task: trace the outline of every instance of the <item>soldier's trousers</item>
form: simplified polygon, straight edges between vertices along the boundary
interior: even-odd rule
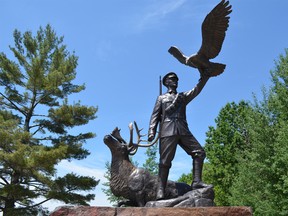
[[[159,167],[165,167],[169,168],[171,167],[171,163],[174,158],[177,146],[178,145],[182,147],[185,152],[189,155],[191,155],[193,159],[197,157],[203,159],[203,161],[206,156],[205,152],[203,148],[193,135],[189,135],[185,136],[181,135],[173,135],[175,136],[164,137],[160,138],[160,144],[159,148],[160,156]]]

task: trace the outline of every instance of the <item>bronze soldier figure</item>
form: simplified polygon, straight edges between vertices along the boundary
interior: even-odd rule
[[[211,186],[202,182],[202,169],[204,160],[206,155],[204,150],[202,147],[189,130],[186,118],[186,105],[199,94],[205,85],[209,78],[203,73],[197,85],[191,90],[179,93],[177,92],[178,82],[178,77],[174,72],[170,72],[163,77],[163,85],[167,87],[167,93],[163,94],[158,97],[150,120],[150,124],[148,134],[148,141],[152,141],[154,139],[158,123],[160,123],[160,144],[159,148],[160,152],[159,171],[159,181],[157,195],[157,200],[165,198],[165,189],[171,163],[175,155],[177,144],[178,144],[184,149],[186,153],[192,157],[193,161],[193,176],[192,189],[196,189]]]

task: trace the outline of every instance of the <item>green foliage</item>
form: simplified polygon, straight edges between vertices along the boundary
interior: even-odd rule
[[[68,96],[86,89],[84,85],[77,85],[72,82],[75,78],[78,57],[69,53],[63,42],[63,37],[57,37],[52,27],[48,25],[44,28],[40,27],[35,37],[28,31],[23,34],[15,29],[14,34],[15,47],[9,47],[16,59],[10,60],[4,53],[0,53],[0,150],[0,167],[1,171],[0,198],[0,208],[6,215],[21,211],[21,214],[31,214],[40,211],[42,203],[51,199],[57,199],[69,203],[85,205],[94,198],[93,194],[82,195],[78,192],[92,190],[99,183],[94,178],[79,176],[70,173],[63,177],[57,177],[55,166],[62,160],[83,159],[90,154],[83,146],[87,139],[94,138],[94,134],[90,132],[84,133],[70,133],[69,129],[86,124],[96,118],[97,108],[81,105],[80,101],[71,105]],[[43,202],[34,204],[35,198],[44,198]]]
[[[207,158],[211,167],[211,172],[207,172],[205,176],[209,182],[210,182],[214,185],[216,197],[215,201],[217,205],[229,205],[228,201],[228,197],[231,196],[229,190],[234,180],[237,176],[238,170],[237,165],[240,159],[243,155],[244,150],[250,148],[250,139],[249,134],[250,126],[248,122],[249,116],[252,110],[249,104],[243,101],[238,104],[234,103],[228,103],[225,107],[221,109],[219,114],[215,121],[217,126],[213,127],[209,127],[209,131],[207,133],[207,138],[205,148],[207,154]]]
[[[193,180],[192,172],[191,172],[187,174],[185,174],[183,173],[177,181],[178,182],[182,182],[187,184],[190,185],[192,184],[192,178]]]
[[[288,136],[288,120],[287,116],[288,112],[287,108],[288,104],[287,96],[288,94],[288,61],[287,50],[285,50],[286,55],[280,55],[279,61],[276,62],[275,69],[271,71],[272,81],[272,85],[267,96],[265,93],[265,99],[261,104],[256,106],[257,110],[263,114],[261,119],[258,115],[254,119],[252,151],[246,152],[247,158],[242,160],[239,166],[239,176],[234,183],[231,189],[233,196],[230,200],[231,204],[249,205],[253,207],[255,215],[288,215],[288,192],[287,188],[288,176],[288,148],[287,144]]]
[[[143,165],[144,168],[148,170],[151,174],[156,175],[158,175],[158,171],[159,169],[157,160],[158,150],[158,145],[157,143],[152,146],[146,149],[145,156],[146,154],[147,158],[145,162]]]
[[[288,83],[288,49],[285,50],[285,55],[280,55],[278,62],[275,62],[275,69],[269,73],[271,73],[271,74],[273,86],[271,87],[268,104],[270,111],[273,115],[272,115],[274,120],[281,121],[287,121],[288,119],[288,106],[287,108],[288,100],[288,89],[287,91]]]
[[[73,173],[69,173],[62,177],[55,179],[53,186],[54,190],[53,191],[49,191],[47,196],[51,199],[55,199],[64,201],[66,203],[85,205],[88,205],[87,202],[93,199],[95,195],[91,194],[84,195],[76,193],[72,192],[74,191],[87,191],[91,190],[91,188],[95,187],[95,179],[93,178],[82,176],[77,175]],[[97,181],[98,185],[99,181]]]

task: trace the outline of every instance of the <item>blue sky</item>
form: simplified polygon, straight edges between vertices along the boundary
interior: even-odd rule
[[[159,93],[159,77],[170,71],[176,72],[180,78],[178,91],[184,91],[193,88],[199,78],[199,74],[197,70],[182,65],[167,52],[171,45],[176,45],[187,55],[197,52],[201,44],[201,24],[205,17],[220,0],[108,0],[102,1],[79,0],[0,0],[1,5],[0,22],[0,51],[5,53],[12,58],[12,54],[7,47],[14,45],[12,36],[14,29],[36,33],[40,26],[45,27],[48,23],[53,27],[58,36],[64,36],[64,42],[69,50],[79,56],[76,84],[86,83],[86,90],[81,93],[70,98],[70,102],[81,100],[82,103],[91,106],[98,106],[99,110],[97,114],[98,118],[77,131],[91,131],[96,133],[97,137],[87,142],[86,147],[92,154],[86,159],[82,161],[63,162],[59,164],[59,175],[66,172],[73,171],[80,174],[94,176],[101,181],[95,192],[97,198],[90,204],[101,206],[109,204],[101,190],[105,168],[104,164],[111,159],[110,151],[103,143],[103,137],[108,134],[117,126],[121,129],[123,137],[128,140],[128,124],[135,120],[139,126],[144,128],[143,133],[147,132],[150,117],[156,98]],[[233,7],[230,24],[220,55],[213,60],[227,65],[225,72],[219,76],[210,79],[200,95],[190,103],[187,109],[187,117],[191,131],[203,146],[205,142],[205,135],[209,126],[213,126],[220,109],[228,102],[243,100],[252,100],[252,92],[261,98],[261,87],[271,85],[269,71],[274,68],[274,62],[288,45],[287,15],[288,1],[282,0],[230,0]],[[192,161],[179,147],[174,160],[169,178],[175,180],[183,173],[188,173],[191,169]],[[145,160],[145,149],[141,150],[133,157],[141,166]],[[53,202],[47,205],[52,208],[63,203]]]

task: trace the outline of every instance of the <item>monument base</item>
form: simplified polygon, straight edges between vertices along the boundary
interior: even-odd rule
[[[199,216],[228,216],[226,215],[233,216],[252,216],[252,208],[243,206],[235,207],[201,207],[179,208],[158,208],[136,207],[128,207],[122,208],[104,207],[82,206],[63,206],[55,209],[49,216],[81,216],[85,215],[94,216],[125,216],[129,215],[134,216],[154,216],[158,215],[173,216],[177,215],[178,216],[184,216],[188,215]]]

